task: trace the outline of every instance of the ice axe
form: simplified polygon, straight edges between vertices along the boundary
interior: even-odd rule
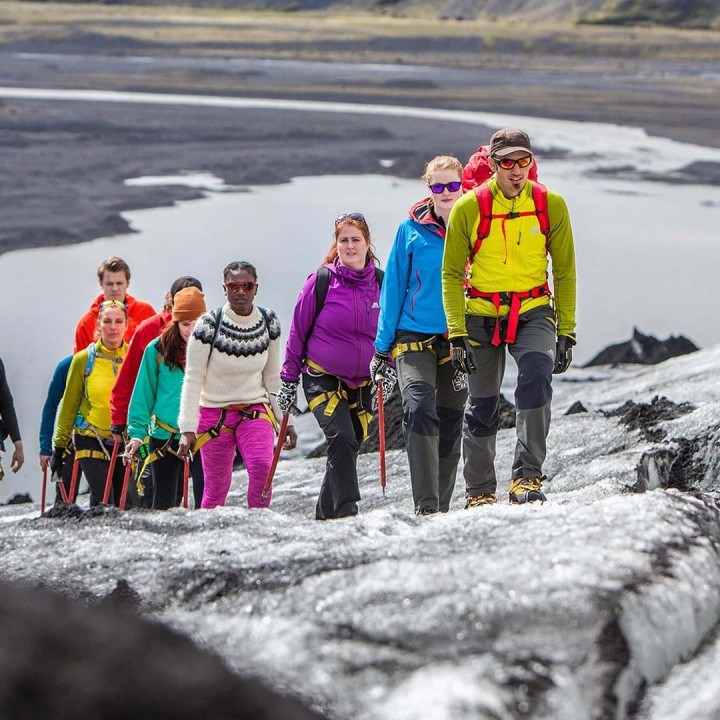
[[[110,460],[102,502],[106,505],[109,499],[111,486],[119,448],[119,442],[114,440],[113,448]]]
[[[132,460],[129,460],[127,463],[124,474],[120,502],[119,506],[121,510],[124,510],[126,504],[129,485],[131,474],[132,474],[133,464]]]
[[[261,497],[264,502],[270,490],[285,438],[289,419],[289,415],[283,415],[278,435],[278,441],[273,456],[272,462],[266,482],[263,488]]]
[[[385,435],[384,410],[384,403],[382,381],[377,381],[377,404],[378,426],[379,451],[380,461],[380,472],[381,484],[383,495],[385,495],[386,480]]]
[[[182,503],[184,508],[187,510],[188,506],[189,474],[190,474],[190,459],[186,456],[183,463],[183,498]]]
[[[47,464],[42,469],[42,478],[41,501],[41,518],[45,512],[45,507],[47,484]]]
[[[77,485],[79,469],[79,461],[76,456],[74,457],[71,477],[70,490],[68,500],[68,502],[74,502],[76,497]],[[62,482],[62,479],[59,481]]]

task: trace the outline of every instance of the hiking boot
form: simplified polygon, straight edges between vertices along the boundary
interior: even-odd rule
[[[474,495],[466,494],[465,509],[468,509],[485,505],[491,505],[497,503],[496,496],[493,492],[489,494],[484,494]]]
[[[546,499],[545,495],[541,492],[541,479],[537,477],[525,478],[527,477],[520,477],[512,480],[509,490],[509,500],[510,504],[520,504],[538,502],[544,503]]]
[[[434,508],[423,507],[416,509],[415,514],[423,516],[438,514],[438,510]]]

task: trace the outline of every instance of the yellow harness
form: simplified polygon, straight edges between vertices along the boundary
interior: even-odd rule
[[[234,432],[236,428],[225,425],[225,418],[228,410],[233,410],[239,412],[242,417],[241,422],[248,419],[261,419],[265,420],[271,424],[277,434],[279,427],[271,407],[266,403],[262,403],[263,410],[256,409],[251,411],[246,410],[251,405],[241,404],[228,406],[223,408],[216,425],[197,436],[192,449],[193,453],[198,451],[204,444],[218,436],[222,432]]]
[[[408,352],[420,352],[429,351],[437,355],[434,345],[439,339],[437,335],[434,335],[423,341],[402,342],[396,343],[392,350],[392,357],[395,361],[399,356]],[[438,365],[445,364],[451,360],[450,355],[439,360]]]
[[[368,433],[368,427],[372,417],[372,413],[365,409],[359,398],[351,403],[344,383],[339,378],[337,388],[320,394],[314,397],[309,401],[308,406],[311,411],[324,403],[328,403],[322,414],[329,417],[332,416],[341,400],[347,401],[349,410],[354,411],[361,424],[363,432],[363,441],[367,439]],[[307,366],[324,375],[331,375],[311,360],[305,360]],[[364,387],[370,384],[370,379],[359,385],[357,389]]]

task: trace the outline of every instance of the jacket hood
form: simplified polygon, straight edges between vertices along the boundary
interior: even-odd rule
[[[415,222],[424,226],[434,233],[444,238],[445,236],[445,227],[437,220],[432,211],[433,203],[429,197],[417,202],[411,206],[408,212],[411,219]]]

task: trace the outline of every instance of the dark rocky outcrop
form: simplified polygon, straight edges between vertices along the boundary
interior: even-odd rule
[[[699,347],[683,336],[671,336],[665,340],[659,340],[652,336],[641,333],[638,329],[634,328],[633,337],[627,341],[607,346],[582,367],[589,367],[601,365],[632,364],[654,365],[662,362],[670,358],[688,354],[698,351]]]
[[[309,720],[324,716],[271,689],[256,679],[245,679],[233,674],[218,656],[199,648],[188,639],[162,625],[144,620],[132,612],[126,585],[119,583],[117,590],[100,604],[83,604],[45,589],[18,586],[0,580],[0,705],[2,717],[8,720],[117,720],[123,718],[142,720]]]

